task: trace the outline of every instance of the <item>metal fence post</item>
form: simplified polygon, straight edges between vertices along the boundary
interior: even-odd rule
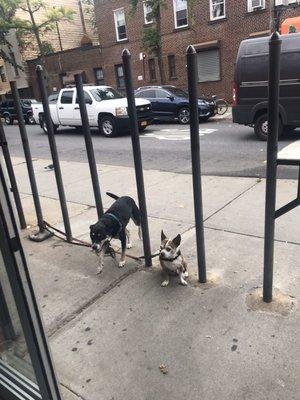
[[[8,174],[10,181],[11,186],[11,190],[13,194],[18,215],[21,229],[26,229],[27,226],[22,205],[18,188],[16,180],[9,150],[4,130],[1,118],[0,119],[0,146],[1,146]]]
[[[136,108],[132,76],[131,55],[128,49],[124,49],[122,55],[126,88],[128,107],[128,112],[130,120],[131,135],[134,159],[137,188],[139,203],[141,214],[143,239],[143,243],[146,267],[152,267],[151,249],[148,222],[144,182],[142,162],[137,115]]]
[[[44,229],[44,222],[40,200],[36,182],[30,148],[23,114],[16,82],[11,80],[10,85],[12,94],[14,101],[19,127],[21,137],[26,161],[27,167],[33,198],[36,213],[39,232],[35,234],[29,236],[32,240],[40,242],[52,236],[49,232]]]
[[[59,197],[60,204],[62,213],[66,236],[68,241],[71,242],[72,240],[72,235],[69,217],[66,200],[62,177],[59,159],[55,138],[54,132],[54,128],[51,116],[48,100],[48,95],[45,83],[43,67],[41,65],[37,65],[36,70],[40,91],[42,98],[44,119],[47,127],[47,133],[51,152],[56,180]]]
[[[199,283],[206,283],[206,267],[205,246],[204,235],[203,212],[202,190],[201,177],[200,147],[199,130],[199,120],[198,101],[197,86],[198,82],[197,59],[197,54],[193,46],[189,46],[187,50],[187,72],[189,93],[190,113],[190,127],[191,149],[193,180],[194,208],[195,213],[196,235],[197,248],[198,270]]]
[[[263,300],[268,303],[272,301],[273,281],[274,245],[275,218],[276,204],[277,161],[278,143],[279,111],[280,77],[280,67],[281,41],[279,33],[276,32],[272,34],[269,44],[269,87],[268,110],[268,131],[267,154],[266,198],[265,209],[265,231],[264,254],[264,271],[263,294]]]
[[[90,128],[87,109],[85,101],[85,97],[83,87],[82,74],[74,74],[75,79],[77,92],[77,95],[80,111],[82,123],[82,127],[84,135],[89,165],[96,206],[98,217],[99,219],[103,214],[103,205],[102,201],[98,175],[93,145]]]

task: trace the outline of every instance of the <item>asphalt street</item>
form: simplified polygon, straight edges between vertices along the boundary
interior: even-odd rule
[[[256,139],[252,128],[236,125],[229,120],[221,121],[211,121],[200,124],[200,130],[202,165],[202,171],[204,175],[253,177],[265,177],[266,143]],[[141,136],[141,140],[144,168],[181,173],[191,173],[189,127],[176,124],[152,124]],[[93,130],[93,141],[97,163],[125,166],[133,166],[131,140],[129,135],[125,135],[114,138],[105,138],[100,136],[97,130]],[[86,162],[87,160],[83,135],[70,128],[58,130],[56,137],[60,160]],[[27,125],[27,130],[33,157],[50,159],[50,152],[47,137],[38,125],[32,126]],[[11,154],[15,156],[24,156],[22,146],[17,125],[4,127]],[[296,167],[278,167],[278,178],[297,179],[298,171]],[[299,130],[279,140],[279,150],[300,138]]]

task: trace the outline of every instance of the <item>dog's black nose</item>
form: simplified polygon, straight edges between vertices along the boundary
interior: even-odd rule
[[[97,243],[93,243],[92,246],[92,250],[97,250],[98,248],[98,244]]]

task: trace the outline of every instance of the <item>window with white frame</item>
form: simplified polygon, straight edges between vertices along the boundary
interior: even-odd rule
[[[152,7],[149,1],[145,0],[143,3],[144,11],[144,18],[145,24],[148,24],[153,23]]]
[[[248,2],[248,12],[251,12],[266,8],[265,7],[265,0],[247,0]]]
[[[184,27],[188,26],[188,9],[187,0],[173,0],[174,10],[175,27],[178,28]]]
[[[211,20],[217,20],[225,17],[225,0],[210,0],[210,16]]]
[[[126,25],[125,16],[125,12],[123,8],[114,11],[114,16],[116,33],[117,41],[122,41],[127,39]]]

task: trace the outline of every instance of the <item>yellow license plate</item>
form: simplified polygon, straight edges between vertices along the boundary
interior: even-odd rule
[[[141,121],[141,126],[147,126],[147,121],[143,121],[142,123]]]

